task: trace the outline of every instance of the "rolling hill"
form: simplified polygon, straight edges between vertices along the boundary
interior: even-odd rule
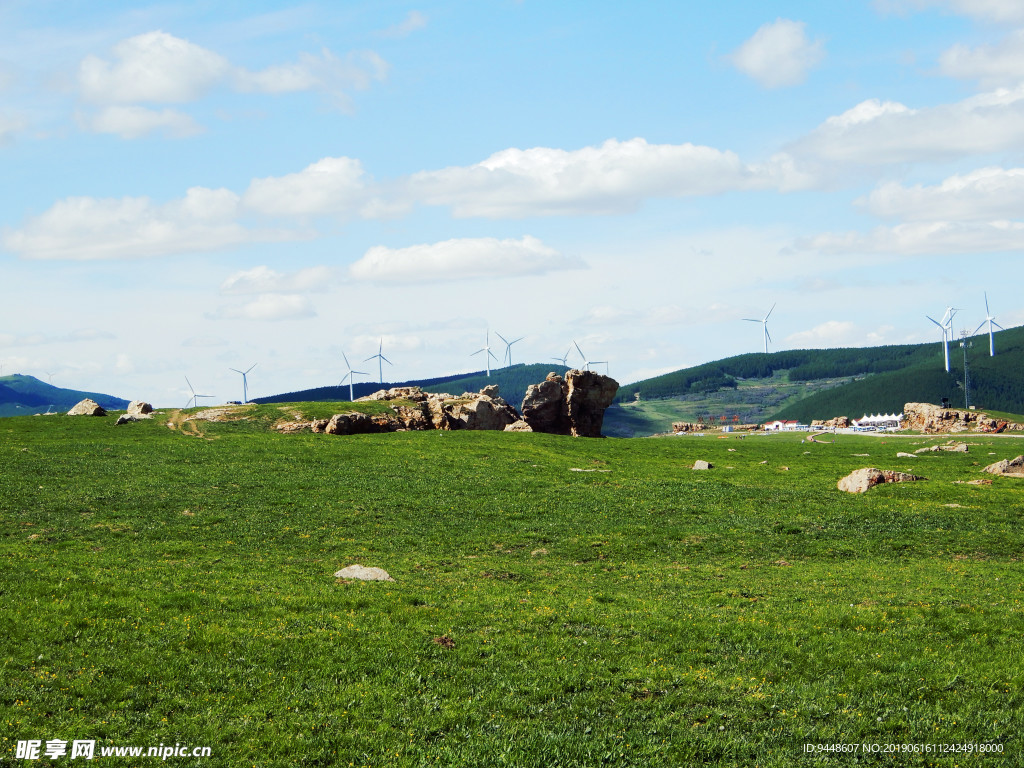
[[[49,410],[59,412],[68,410],[83,399],[90,398],[109,410],[126,409],[129,400],[101,393],[89,392],[55,387],[31,376],[19,374],[0,377],[0,416],[13,416],[43,413]]]
[[[951,372],[944,371],[942,349],[938,343],[860,348],[818,349],[746,354],[674,372],[621,387],[616,398],[617,405],[606,413],[605,434],[620,436],[651,434],[670,430],[671,421],[727,417],[749,423],[779,418],[807,421],[842,415],[858,417],[866,413],[900,412],[906,402],[940,403],[947,397],[952,407],[965,407],[964,353],[958,342],[950,342]],[[975,337],[967,350],[968,388],[971,406],[1015,413],[1024,412],[1024,326],[995,333],[996,357],[990,357],[985,336]]]

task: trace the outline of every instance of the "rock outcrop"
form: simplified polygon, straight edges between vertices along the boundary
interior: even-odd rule
[[[600,437],[604,412],[610,406],[619,386],[613,378],[590,371],[574,370],[567,371],[565,378],[551,372],[542,383],[529,386],[522,404],[522,415],[533,431],[587,437]]]
[[[837,486],[839,490],[851,493],[862,493],[879,484],[886,483],[894,483],[918,481],[927,479],[912,474],[888,470],[884,471],[876,468],[865,468],[854,471],[849,475],[839,480]]]
[[[839,416],[828,420],[812,420],[810,426],[814,428],[833,429],[845,429],[851,427],[851,420],[845,416]]]
[[[92,399],[86,398],[79,402],[67,412],[67,415],[72,416],[86,415],[89,416],[105,416],[107,411]]]
[[[980,411],[950,409],[926,403],[908,403],[904,405],[902,428],[929,433],[957,433],[971,431],[998,433],[1006,430],[1017,431],[1024,430],[1024,425],[995,419]]]
[[[994,463],[986,467],[983,471],[987,473],[1012,477],[1024,477],[1024,455],[1015,458]]]
[[[488,385],[478,393],[464,393],[458,397],[445,393],[426,393],[417,387],[406,387],[381,390],[363,398],[358,401],[405,401],[390,406],[403,430],[433,429],[454,430],[461,429],[484,430],[501,430],[519,420],[519,413],[499,396],[498,385]]]

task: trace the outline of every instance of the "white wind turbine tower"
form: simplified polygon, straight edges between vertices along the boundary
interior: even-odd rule
[[[486,374],[489,378],[490,372],[490,359],[493,358],[496,362],[497,360],[496,356],[491,351],[489,344],[489,329],[488,329],[485,336],[485,346],[479,350],[471,354],[471,356],[475,356],[476,354],[485,353]]]
[[[350,395],[350,401],[354,401],[354,389],[353,391],[354,374],[369,375],[367,372],[362,372],[353,370],[345,354],[343,352],[343,357],[348,370],[345,376],[340,382],[338,386],[341,386],[347,379],[349,383]]]
[[[231,368],[232,371],[237,372],[241,374],[243,379],[243,403],[248,403],[247,392],[247,374],[259,363],[255,363],[245,371],[240,370]]]
[[[574,340],[573,343],[584,362],[585,370],[590,371],[590,365],[604,364],[606,367],[606,374],[608,370],[608,365],[607,361],[589,361],[584,354],[577,343]]]
[[[568,368],[568,358],[572,348],[570,347],[567,351],[564,356],[560,357],[554,357],[551,359],[561,362],[564,367]]]
[[[383,362],[388,362],[390,366],[394,364],[382,354],[382,339],[381,337],[378,354],[365,359],[364,362],[374,359],[379,359],[379,383],[383,386],[382,366]]]
[[[942,332],[942,340],[944,352],[944,359],[946,372],[950,371],[948,342],[952,335],[952,319],[958,309],[950,307],[947,307],[942,319],[941,323],[928,316],[925,317],[939,327]]]
[[[744,318],[745,321],[756,322],[763,324],[765,354],[768,354],[768,345],[771,340],[770,337],[767,325],[767,321],[777,304],[773,304],[773,306],[765,316],[763,319],[756,319]]]
[[[995,317],[991,315],[987,298],[987,291],[985,294],[986,318],[978,327],[972,335],[975,335],[984,325],[988,324],[988,332],[990,344],[990,357],[994,357],[994,347],[993,326],[1002,330],[1006,330],[995,321]]]
[[[202,394],[197,394],[186,376],[186,381],[192,394],[192,398],[186,403],[186,408],[190,407],[189,403],[190,404],[198,406],[198,399],[203,397],[208,398],[214,398],[216,395]]]
[[[512,345],[524,339],[526,337],[521,337],[510,342],[496,332],[496,334],[506,346],[506,353],[503,360],[507,360],[507,365],[512,366],[511,349]]]

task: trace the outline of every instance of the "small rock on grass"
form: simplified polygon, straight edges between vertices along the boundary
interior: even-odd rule
[[[692,468],[692,469],[697,470],[707,470],[712,469],[714,465],[707,461],[703,460],[696,460]]]
[[[838,481],[837,486],[839,490],[851,493],[863,493],[876,485],[884,483],[905,482],[924,480],[925,478],[906,473],[892,471],[888,470],[884,471],[876,468],[864,468],[855,471]]]
[[[395,581],[384,569],[373,567],[367,567],[357,564],[353,564],[334,573],[335,578],[344,579],[372,581]]]

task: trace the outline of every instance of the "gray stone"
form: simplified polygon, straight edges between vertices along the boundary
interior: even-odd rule
[[[357,564],[353,564],[338,571],[334,574],[335,578],[355,580],[374,581],[396,581],[384,570],[377,567],[368,567]]]
[[[86,398],[81,401],[68,411],[67,415],[72,416],[84,415],[91,416],[104,416],[108,413],[101,406],[92,399]]]

